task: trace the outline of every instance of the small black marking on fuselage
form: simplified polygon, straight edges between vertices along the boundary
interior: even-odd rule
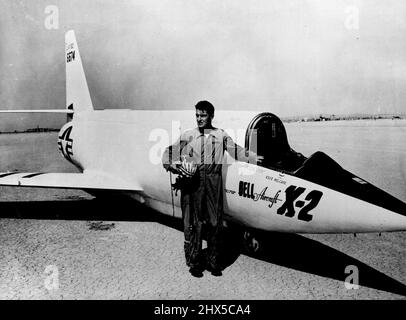
[[[66,59],[67,63],[68,63],[75,60],[75,50],[73,50],[67,53],[67,61]]]
[[[22,177],[23,178],[32,178],[32,177],[44,174],[45,173],[32,173],[34,174],[30,174]]]
[[[20,172],[11,172],[9,173],[1,174],[0,177],[1,178],[12,175],[19,173]]]

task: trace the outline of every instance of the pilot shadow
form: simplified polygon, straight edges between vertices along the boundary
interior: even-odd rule
[[[333,248],[316,241],[297,234],[255,231],[255,237],[261,246],[257,252],[249,252],[244,244],[244,228],[229,224],[224,233],[224,241],[223,270],[233,264],[241,254],[273,264],[292,269],[340,281],[344,282],[348,274],[345,273],[346,266],[355,265],[359,271],[359,285],[404,296],[406,296],[406,286],[400,282],[356,259]],[[163,215],[134,201],[123,199],[105,199],[101,200],[96,198],[89,200],[50,201],[0,202],[0,218],[51,220],[115,221],[155,222],[183,232],[183,225],[181,220],[170,216]],[[95,232],[109,232],[109,228],[94,228]]]

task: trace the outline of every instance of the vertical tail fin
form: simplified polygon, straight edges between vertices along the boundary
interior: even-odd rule
[[[65,52],[66,74],[66,103],[67,109],[72,109],[76,112],[93,110],[93,106],[90,95],[78,47],[75,35],[72,29],[65,34]]]

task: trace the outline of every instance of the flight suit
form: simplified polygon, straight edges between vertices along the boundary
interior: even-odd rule
[[[254,163],[257,159],[255,153],[247,151],[233,142],[231,137],[222,129],[214,128],[205,130],[206,136],[196,128],[183,133],[175,144],[165,149],[162,161],[165,169],[174,171],[174,161],[179,161],[182,156],[198,165],[193,177],[189,178],[181,190],[181,205],[184,228],[184,234],[185,242],[184,246],[186,262],[190,268],[203,268],[205,263],[212,269],[220,270],[219,258],[221,242],[221,233],[223,225],[223,193],[222,170],[224,151],[226,151],[236,160]],[[207,239],[207,257],[202,256],[202,230],[206,229]]]

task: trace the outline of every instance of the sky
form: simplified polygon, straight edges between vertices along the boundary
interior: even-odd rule
[[[65,109],[65,80],[64,33],[71,29],[75,31],[93,103],[96,108],[165,109],[190,109],[200,100],[210,100],[218,110],[249,110],[268,111],[282,117],[305,115],[367,113],[406,113],[406,1],[354,0],[290,0],[286,1],[264,0],[243,1],[239,0],[120,0],[0,0],[0,109]],[[3,115],[0,120],[0,131],[40,126],[58,127],[66,120],[64,115]],[[58,17],[49,29],[50,16],[49,5],[57,8]]]

